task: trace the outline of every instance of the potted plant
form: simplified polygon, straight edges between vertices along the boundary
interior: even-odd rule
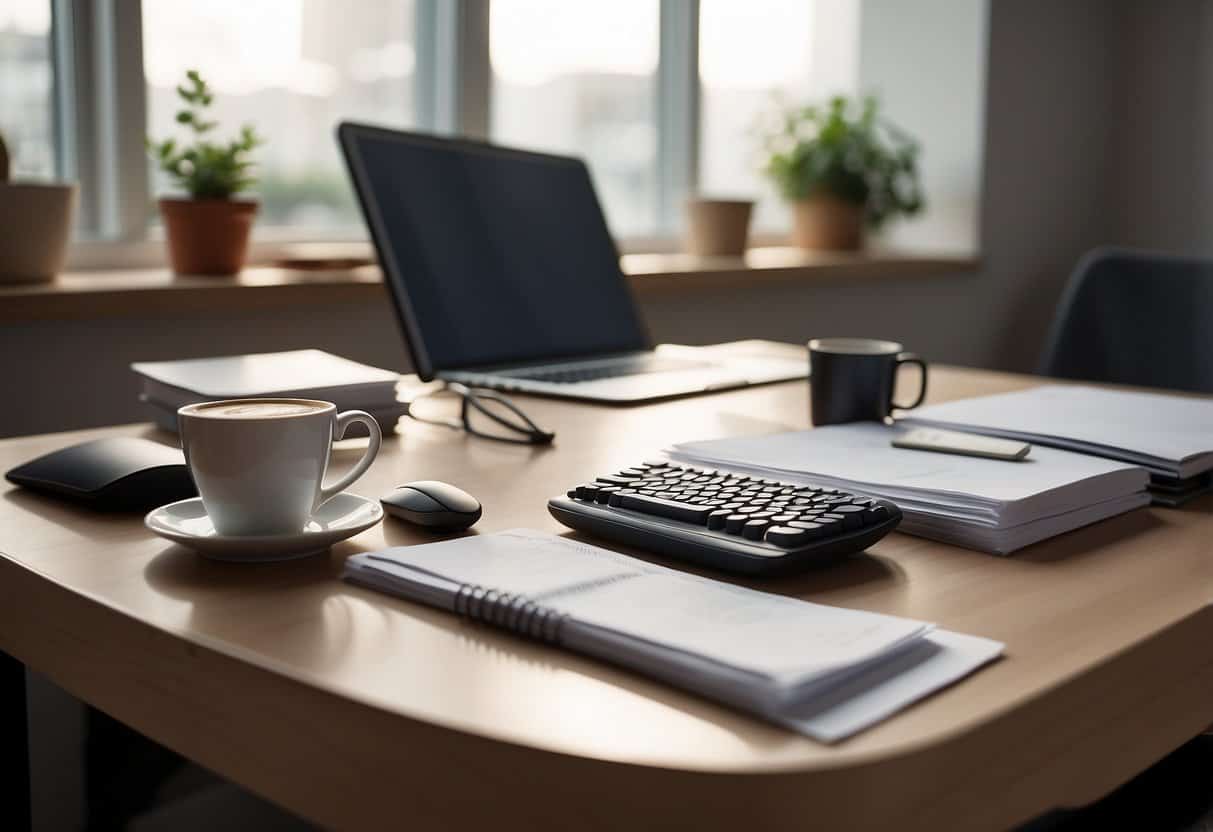
[[[782,113],[776,126],[765,133],[763,143],[766,156],[763,172],[794,207],[794,242],[807,249],[852,250],[862,248],[865,226],[875,229],[893,217],[918,213],[924,205],[917,165],[919,150],[917,143],[903,131],[879,117],[877,100],[872,96],[853,101],[839,95],[830,99],[825,106],[796,107]]]
[[[4,139],[0,135],[0,283],[47,281],[55,277],[63,268],[70,238],[77,197],[76,187],[73,183],[55,182],[9,181],[10,159]]]
[[[245,262],[251,228],[258,206],[256,200],[235,198],[255,183],[251,170],[250,152],[262,142],[250,125],[243,126],[237,138],[224,142],[211,141],[207,136],[218,124],[206,118],[206,111],[213,103],[213,93],[197,71],[186,72],[186,83],[176,89],[185,106],[176,114],[176,122],[191,130],[193,141],[179,144],[172,137],[159,142],[148,140],[149,151],[160,167],[190,198],[160,198],[159,209],[166,229],[170,262],[176,274],[227,275],[238,273]]]

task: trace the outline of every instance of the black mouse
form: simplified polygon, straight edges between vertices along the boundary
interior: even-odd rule
[[[452,531],[466,529],[478,521],[482,515],[482,505],[473,497],[457,487],[438,481],[418,481],[403,485],[382,496],[380,500],[386,512],[405,521],[439,531]]]

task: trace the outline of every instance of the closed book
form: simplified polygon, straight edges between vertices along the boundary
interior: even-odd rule
[[[293,351],[154,362],[137,362],[130,366],[144,381],[140,399],[151,406],[154,420],[164,429],[176,431],[176,409],[189,404],[227,399],[277,397],[318,399],[334,403],[339,410],[359,409],[370,412],[385,430],[390,430],[407,406],[397,400],[396,387],[399,377],[396,372],[363,364],[315,349]]]

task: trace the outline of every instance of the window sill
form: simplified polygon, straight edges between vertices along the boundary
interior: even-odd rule
[[[377,266],[345,270],[312,272],[253,267],[234,277],[175,277],[165,269],[70,272],[48,283],[0,285],[0,322],[15,323],[45,320],[72,320],[152,317],[208,313],[245,313],[261,309],[278,309],[285,305],[319,305],[372,301],[382,298],[382,278]],[[979,262],[975,256],[882,252],[840,253],[811,253],[789,248],[757,248],[742,258],[703,258],[677,254],[626,254],[621,264],[636,294],[765,285],[769,283],[920,279],[973,273]]]
[[[822,282],[862,280],[893,280],[937,277],[975,272],[981,263],[975,254],[882,251],[878,250],[855,252],[813,252],[789,246],[752,248],[742,257],[701,257],[685,254],[625,254],[621,259],[622,268],[638,292],[741,286],[782,282]]]

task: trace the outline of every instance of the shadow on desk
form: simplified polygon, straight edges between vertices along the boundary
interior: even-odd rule
[[[824,563],[820,567],[793,575],[770,578],[754,578],[721,572],[645,551],[614,544],[606,544],[609,548],[653,564],[715,580],[722,580],[769,593],[802,598],[843,588],[904,581],[904,573],[900,566],[890,558],[868,552],[859,553]],[[568,530],[560,536],[590,545],[602,546],[605,542],[599,538]]]
[[[1022,562],[1046,564],[1108,554],[1112,547],[1123,545],[1133,539],[1161,528],[1167,522],[1147,509],[1137,509],[1121,515],[1115,516],[1028,547],[1010,556]]]
[[[511,679],[513,690],[501,692],[505,701],[522,701],[542,690],[555,702],[575,703],[579,712],[595,713],[596,703],[610,704],[614,711],[651,719],[654,705],[711,725],[759,752],[810,741],[754,718],[631,672],[522,638],[446,612],[339,581],[341,563],[356,547],[335,547],[332,555],[276,564],[236,564],[208,561],[179,546],[168,546],[150,560],[144,572],[149,585],[166,597],[190,603],[188,629],[216,642],[229,642],[245,652],[272,654],[302,680],[330,678],[339,684],[346,670],[372,690],[371,703],[392,711],[391,689],[399,680],[422,687],[421,700],[434,696],[477,699],[494,679]],[[243,609],[266,602],[267,592],[280,602],[276,609],[290,611],[251,630],[241,621]],[[492,677],[483,676],[484,656],[491,657]],[[619,691],[632,695],[634,702],[620,706]],[[667,740],[677,742],[677,728]]]

